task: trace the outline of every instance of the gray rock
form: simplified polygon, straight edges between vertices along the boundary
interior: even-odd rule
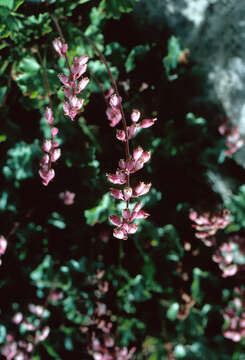
[[[231,120],[231,122],[238,125],[243,138],[245,138],[245,0],[140,0],[136,7],[135,11],[138,19],[155,26],[159,29],[163,29],[166,24],[181,40],[183,46],[189,48],[192,58],[205,69],[208,81],[207,97],[222,105],[225,112]],[[235,154],[235,158],[241,165],[245,166],[245,146]]]

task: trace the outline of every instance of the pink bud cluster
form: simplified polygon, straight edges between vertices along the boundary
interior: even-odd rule
[[[219,229],[224,229],[230,222],[229,217],[230,213],[228,209],[225,209],[215,214],[211,214],[210,212],[205,212],[199,215],[195,210],[190,210],[189,218],[196,224],[191,225],[196,231],[195,236],[203,241],[206,246],[212,246],[216,244],[216,240],[215,236],[214,236]]]
[[[132,210],[129,209],[129,203],[131,199],[137,198],[148,193],[151,187],[151,183],[147,184],[141,182],[133,188],[129,184],[130,175],[143,168],[146,162],[150,161],[150,153],[144,150],[139,146],[133,150],[133,154],[130,156],[128,142],[136,133],[137,127],[147,128],[153,125],[156,119],[145,119],[138,125],[137,123],[140,118],[140,110],[133,110],[131,114],[131,119],[132,125],[128,127],[124,124],[125,130],[117,130],[116,139],[126,142],[126,159],[122,159],[119,161],[118,168],[114,174],[107,174],[107,180],[116,185],[126,185],[124,189],[112,188],[110,190],[110,194],[115,198],[126,202],[126,208],[122,212],[122,217],[114,215],[110,216],[110,220],[116,227],[113,232],[113,236],[119,239],[127,240],[129,234],[135,234],[139,226],[133,220],[140,219],[145,219],[150,215],[143,210],[142,209],[142,202],[136,203]],[[107,109],[107,115],[111,122],[110,126],[115,126],[122,119],[121,100],[118,96],[111,91],[109,91],[110,96],[109,100],[110,108]],[[114,114],[112,118],[108,114]]]
[[[228,324],[223,332],[224,337],[225,337],[232,340],[232,341],[237,342],[241,341],[245,336],[245,313],[244,309],[245,305],[245,290],[239,287],[237,287],[233,290],[235,290],[236,297],[230,302],[228,307],[223,311],[223,316],[226,321]]]
[[[60,199],[63,200],[64,204],[68,206],[73,204],[74,203],[74,199],[76,194],[67,190],[68,191],[62,192],[60,193],[59,196]]]
[[[69,116],[71,118],[72,122],[76,116],[81,109],[83,105],[84,99],[76,97],[77,93],[78,94],[86,87],[89,81],[88,77],[80,77],[85,73],[87,69],[88,55],[84,55],[80,57],[74,57],[72,67],[69,66],[69,70],[70,72],[69,77],[62,73],[58,75],[61,82],[64,86],[63,88],[63,92],[68,101],[64,101],[63,107],[65,115]],[[65,57],[68,62],[67,55],[68,45],[63,43],[60,39],[55,39],[53,42],[54,49],[56,50],[60,57]]]
[[[45,117],[50,127],[51,133],[51,139],[44,139],[42,146],[42,148],[45,152],[40,163],[41,170],[40,168],[39,173],[42,180],[43,185],[47,186],[52,179],[53,179],[55,175],[55,171],[51,168],[52,164],[58,160],[61,154],[61,151],[59,147],[58,149],[59,144],[58,143],[55,139],[55,137],[58,133],[58,128],[53,126],[53,120],[54,122],[53,114],[51,108],[47,108],[45,112]]]
[[[112,320],[112,318],[115,318],[110,310],[108,309],[106,304],[101,300],[96,303],[96,307],[92,315],[88,318],[87,322],[82,325],[80,329],[83,333],[87,333],[89,339],[88,352],[94,360],[127,360],[131,359],[135,350],[135,346],[129,350],[125,347],[121,348],[116,345],[116,332],[115,325]],[[97,298],[99,297],[101,298],[106,292],[101,288],[104,288],[107,281],[103,281],[102,279],[104,275],[104,270],[98,272],[96,276],[95,276],[90,279],[96,287],[95,294]],[[108,291],[108,284],[107,289]]]
[[[12,318],[12,322],[19,327],[28,332],[28,335],[25,340],[18,340],[11,334],[7,334],[6,338],[6,342],[1,349],[1,354],[6,357],[7,360],[15,359],[16,360],[30,360],[33,349],[35,344],[45,340],[48,336],[50,331],[50,327],[46,326],[41,329],[39,328],[39,324],[43,315],[44,311],[43,307],[39,305],[29,304],[28,308],[31,314],[35,316],[32,322],[30,320],[30,316],[25,317],[21,312],[17,312]]]
[[[110,127],[114,127],[121,121],[122,117],[120,106],[122,99],[116,95],[112,89],[111,88],[106,96],[107,102],[109,98],[109,106],[106,111],[106,113],[107,117],[110,122]],[[131,116],[131,125],[127,127],[127,139],[130,140],[136,134],[137,128],[147,128],[153,125],[154,123],[157,119],[156,118],[152,119],[145,119],[140,122],[138,122],[140,118],[141,115],[139,110],[136,109],[132,111]],[[125,130],[117,130],[116,136],[118,140],[122,141],[126,141],[126,137]]]
[[[238,235],[233,235],[228,238],[227,242],[223,243],[219,248],[214,254],[212,258],[217,263],[222,272],[222,277],[228,277],[234,275],[240,271],[245,270],[245,239]]]
[[[229,118],[225,118],[219,127],[218,129],[220,134],[225,136],[226,138],[226,145],[228,149],[226,150],[225,154],[226,156],[230,156],[243,146],[244,142],[240,135],[240,133],[238,127],[234,125],[232,126],[228,126],[229,122]]]

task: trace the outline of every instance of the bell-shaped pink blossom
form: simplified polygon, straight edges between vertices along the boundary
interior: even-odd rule
[[[60,39],[55,39],[53,42],[53,46],[56,51],[60,56],[61,57],[65,57],[65,55],[68,49],[68,45],[63,43],[62,42]]]
[[[115,198],[119,200],[124,200],[124,197],[122,191],[118,189],[114,188],[110,188],[110,194]]]
[[[147,128],[153,126],[151,125],[155,125],[154,124],[157,119],[155,118],[153,119],[146,119],[142,120],[139,126],[142,128]]]
[[[141,146],[138,146],[133,152],[133,158],[135,161],[139,160],[142,154],[143,154],[143,150]]]
[[[43,143],[42,147],[45,152],[49,152],[50,151],[52,147],[52,143],[51,140],[45,139],[43,142]]]
[[[52,125],[53,123],[54,118],[53,117],[52,111],[51,109],[47,107],[44,114],[45,114],[45,117],[49,125]]]
[[[65,85],[70,87],[70,81],[69,77],[61,73],[59,74],[58,75],[58,76],[61,82]]]
[[[51,134],[53,138],[57,135],[59,131],[57,127],[52,127],[51,130]]]
[[[60,157],[61,156],[61,152],[60,148],[57,148],[53,150],[51,154],[51,160],[52,162],[56,162]]]
[[[147,184],[143,183],[145,182],[140,182],[134,189],[134,194],[133,196],[135,197],[142,196],[149,192],[149,191],[151,187],[151,183]]]
[[[109,103],[111,107],[117,107],[120,103],[120,101],[117,95],[115,94],[113,94],[110,98]]]
[[[119,170],[117,170],[116,174],[107,174],[107,178],[108,180],[109,181],[115,184],[125,184],[126,180],[126,176],[125,173]]]
[[[133,123],[139,122],[138,121],[140,118],[141,114],[139,110],[135,109],[134,109],[131,114],[131,119]]]
[[[123,192],[124,196],[124,200],[127,201],[132,197],[132,192],[133,192],[131,187],[128,187],[124,188]]]
[[[126,139],[126,135],[124,130],[117,130],[116,135],[117,139],[121,141],[125,141]]]
[[[120,228],[115,228],[113,232],[113,236],[119,239],[127,240],[125,239],[127,239],[127,235],[125,231]]]
[[[134,224],[129,224],[128,228],[128,232],[129,234],[133,234],[137,232],[138,226],[139,225],[132,223]]]
[[[129,140],[133,137],[135,136],[137,130],[137,126],[136,125],[132,125],[128,127],[127,128],[128,134],[128,138]]]
[[[121,221],[120,217],[113,215],[111,216],[110,217],[110,221],[116,226],[120,226],[122,225],[122,221]]]
[[[89,79],[88,77],[84,77],[83,79],[82,77],[82,80],[78,82],[78,85],[76,93],[80,93],[87,85],[89,83]]]

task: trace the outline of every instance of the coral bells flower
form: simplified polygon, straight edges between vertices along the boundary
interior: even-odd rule
[[[65,205],[72,205],[74,203],[74,199],[76,194],[67,190],[67,191],[60,193],[59,196],[60,199],[63,200]]]
[[[214,254],[212,258],[219,266],[222,272],[222,277],[229,277],[234,275],[240,271],[245,271],[245,238],[238,235],[233,235],[228,238],[227,242],[223,243]]]
[[[113,127],[114,127],[121,121],[122,117],[121,111],[120,108],[121,98],[118,98],[114,93],[112,89],[110,89],[107,94],[106,97],[107,101],[109,97],[109,106],[106,111],[106,113],[107,117],[110,122],[110,126]]]
[[[238,127],[234,125],[233,126],[229,126],[229,119],[227,118],[222,121],[222,123],[218,129],[220,134],[225,136],[226,138],[226,145],[228,149],[225,153],[226,156],[230,156],[243,146],[244,142],[240,135],[240,133]]]
[[[53,114],[51,109],[47,108],[45,112],[45,117],[50,127],[51,135],[51,139],[44,139],[42,146],[43,151],[45,152],[40,163],[41,170],[40,168],[39,173],[39,174],[42,179],[43,184],[46,186],[48,185],[50,181],[54,178],[55,174],[54,170],[51,167],[52,163],[56,162],[59,158],[61,154],[61,151],[59,147],[58,149],[58,144],[55,140],[55,136],[59,133],[57,128],[53,126]]]
[[[224,320],[226,320],[225,324],[225,328],[223,332],[223,336],[235,342],[241,341],[245,336],[245,314],[244,310],[245,300],[245,293],[244,289],[236,287],[235,290],[235,297],[224,310],[223,313]]]
[[[61,40],[57,38],[53,42],[53,46],[55,50],[56,50],[60,57],[65,57],[65,53],[66,54],[68,49],[68,45],[67,44],[63,44]]]
[[[229,218],[230,212],[226,209],[225,209],[215,214],[211,214],[210,212],[206,212],[202,214],[198,214],[195,210],[190,210],[189,219],[196,223],[191,226],[196,230],[195,236],[203,241],[206,246],[210,246],[215,245],[216,241],[215,236],[214,236],[219,229],[224,229],[230,222]]]
[[[84,103],[84,99],[78,98],[76,95],[80,93],[87,85],[90,80],[86,77],[81,76],[86,72],[87,68],[88,56],[84,55],[80,57],[74,57],[72,67],[68,64],[70,73],[68,77],[64,74],[59,74],[58,76],[61,82],[64,86],[63,88],[63,92],[68,101],[64,101],[63,107],[65,115],[69,116],[71,119],[73,121],[78,113],[81,109]],[[66,54],[67,50],[67,45],[62,43],[61,41],[56,39],[53,43],[55,49],[61,57],[66,57],[68,63],[68,61]]]
[[[141,115],[139,110],[134,109],[131,114],[131,125],[127,127],[127,125],[121,102],[122,100],[111,88],[106,96],[107,102],[109,106],[106,111],[107,116],[110,122],[110,126],[115,127],[122,119],[123,129],[117,129],[116,136],[118,140],[125,142],[125,147],[126,159],[119,159],[118,168],[115,174],[107,174],[107,179],[112,183],[118,185],[126,185],[124,189],[110,188],[110,194],[116,199],[126,201],[126,207],[122,212],[121,217],[114,215],[110,216],[111,223],[116,226],[113,232],[113,236],[119,239],[127,240],[129,234],[135,234],[139,226],[133,222],[137,219],[145,219],[150,215],[141,209],[142,203],[137,203],[131,212],[129,209],[129,204],[131,199],[147,194],[151,187],[151,183],[147,184],[141,182],[133,188],[129,186],[130,182],[130,175],[143,168],[145,163],[150,160],[150,152],[143,150],[141,146],[139,146],[133,150],[133,154],[130,156],[129,147],[129,140],[136,134],[137,128],[146,128],[151,126],[155,123],[156,119],[145,119],[140,122],[139,121]]]

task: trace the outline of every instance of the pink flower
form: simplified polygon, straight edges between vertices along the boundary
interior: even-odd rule
[[[59,194],[59,198],[63,200],[65,205],[72,205],[74,203],[75,193],[68,191],[64,191],[66,192],[63,192]]]
[[[55,39],[53,42],[53,46],[54,48],[60,56],[61,57],[65,57],[65,55],[68,49],[68,45],[67,44],[63,44],[61,40],[59,39]]]
[[[6,238],[2,235],[0,237],[0,255],[3,255],[6,251],[7,246],[7,242]]]

